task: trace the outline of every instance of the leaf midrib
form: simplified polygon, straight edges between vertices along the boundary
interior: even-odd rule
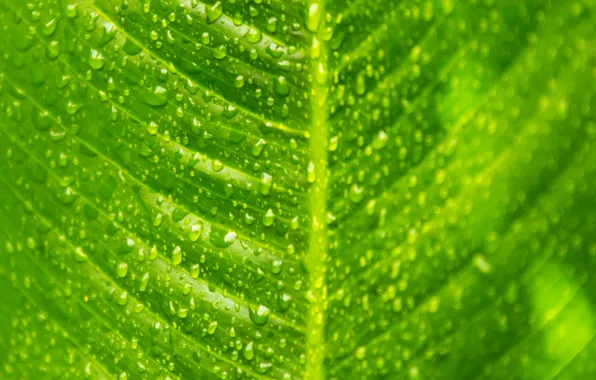
[[[306,297],[311,301],[307,322],[306,336],[307,350],[307,358],[305,372],[305,378],[314,380],[325,379],[325,373],[323,364],[325,357],[324,314],[326,307],[326,301],[325,268],[328,251],[327,210],[328,186],[329,178],[328,169],[327,144],[329,131],[327,101],[329,90],[327,83],[328,78],[327,65],[327,48],[324,36],[323,20],[319,20],[318,30],[313,34],[310,52],[311,64],[310,70],[311,90],[311,124],[310,137],[311,159],[309,166],[314,165],[314,177],[308,181],[313,183],[309,191],[312,233],[309,244],[309,249],[305,257],[305,264],[309,273],[310,285]],[[311,0],[305,5],[307,14],[312,7],[318,7],[318,11],[321,16],[325,14],[325,0]]]

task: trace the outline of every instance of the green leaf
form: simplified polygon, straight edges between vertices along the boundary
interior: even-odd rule
[[[0,0],[0,291],[0,378],[363,379],[587,379],[595,377],[596,333],[596,163],[596,17],[594,0],[376,0]]]

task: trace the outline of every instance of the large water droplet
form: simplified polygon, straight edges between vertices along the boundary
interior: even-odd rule
[[[207,23],[212,23],[216,21],[221,17],[223,13],[221,1],[217,1],[214,5],[210,6],[207,6],[206,9]]]
[[[322,10],[319,3],[314,0],[310,0],[307,5],[306,11],[305,24],[308,30],[312,32],[316,32],[318,28],[320,23]]]
[[[270,312],[270,309],[263,305],[259,305],[255,307],[251,306],[249,309],[249,315],[252,322],[259,326],[265,325],[267,323]]]
[[[95,49],[91,49],[91,50],[89,58],[89,63],[92,68],[96,70],[100,70],[104,65],[105,64],[103,55]]]
[[[166,88],[160,86],[156,86],[151,92],[145,92],[141,97],[141,101],[146,104],[153,107],[161,107],[166,105],[168,101],[168,92]]]

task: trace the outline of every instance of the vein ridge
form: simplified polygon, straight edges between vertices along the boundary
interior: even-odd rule
[[[325,357],[324,316],[327,300],[327,291],[325,283],[327,252],[328,254],[328,234],[326,222],[329,177],[328,170],[327,144],[328,138],[328,111],[327,106],[329,90],[328,85],[327,56],[327,49],[325,41],[323,23],[325,0],[309,0],[306,5],[306,26],[313,34],[312,42],[310,51],[312,59],[310,70],[311,90],[311,108],[312,112],[310,136],[311,160],[309,164],[309,182],[313,183],[309,192],[311,215],[311,223],[312,233],[307,254],[305,258],[305,263],[309,273],[310,281],[307,297],[311,302],[307,322],[307,358],[305,370],[305,379],[320,380],[325,378],[323,365]]]

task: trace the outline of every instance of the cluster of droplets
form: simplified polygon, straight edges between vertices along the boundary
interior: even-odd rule
[[[7,106],[7,117],[29,128],[33,140],[23,141],[15,134],[15,150],[35,164],[35,176],[40,176],[30,195],[42,194],[40,185],[51,189],[62,208],[47,221],[69,243],[68,258],[78,265],[77,272],[93,281],[93,291],[124,310],[109,317],[133,349],[147,347],[147,337],[133,326],[149,322],[152,334],[161,345],[172,332],[181,343],[172,352],[183,357],[187,346],[194,353],[185,360],[200,360],[199,367],[225,378],[247,370],[282,378],[301,371],[291,358],[304,356],[299,333],[304,305],[295,310],[305,275],[293,255],[306,244],[301,219],[306,219],[305,210],[298,202],[308,188],[305,169],[307,141],[303,123],[295,116],[306,113],[308,82],[297,38],[285,44],[284,36],[301,29],[285,17],[249,6],[248,14],[256,20],[252,26],[226,14],[220,1],[213,5],[192,2],[188,8],[164,14],[161,6],[145,2],[139,13],[134,2],[115,7],[102,1],[92,5],[83,3],[41,6],[23,5],[25,19],[16,23],[41,27],[42,34],[10,35],[16,54],[13,65],[23,73],[34,72],[30,79],[8,83],[14,97]],[[140,32],[124,19],[142,14],[157,28]],[[211,337],[212,355],[197,347],[198,336]],[[210,55],[203,67],[185,66],[187,61]],[[190,54],[184,57],[179,42],[184,38],[192,40]],[[122,378],[150,370],[146,362],[133,371],[122,371]],[[46,55],[38,62],[24,63],[23,58],[37,55],[41,49]],[[168,371],[176,373],[179,367],[157,355]],[[236,337],[235,350],[230,351],[221,341]],[[131,312],[131,321],[121,322],[116,315]],[[240,364],[238,370],[220,359],[224,357]],[[266,27],[259,26],[260,16],[266,17]],[[89,299],[82,287],[79,299]],[[46,145],[47,151],[39,153],[36,147]],[[33,214],[45,211],[32,206]],[[288,158],[275,163],[275,156]],[[134,152],[146,160],[130,156]]]

